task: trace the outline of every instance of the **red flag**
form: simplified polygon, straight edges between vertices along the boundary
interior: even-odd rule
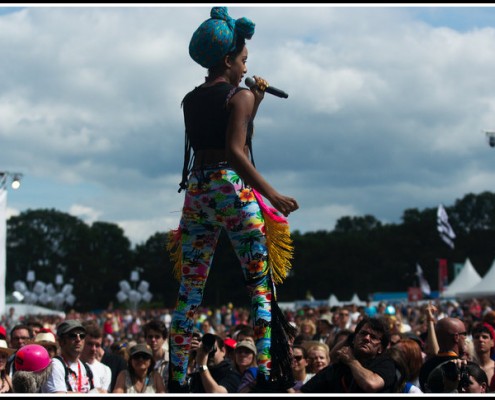
[[[439,273],[438,277],[439,291],[440,294],[448,288],[448,277],[447,260],[445,259],[439,259]]]

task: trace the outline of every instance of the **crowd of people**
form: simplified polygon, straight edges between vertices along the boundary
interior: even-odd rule
[[[286,373],[292,380],[291,387],[270,386],[270,392],[289,394],[295,393],[495,393],[495,306],[490,300],[472,299],[463,302],[434,300],[423,304],[413,303],[345,304],[341,306],[308,307],[283,312],[298,334],[290,341],[292,369]],[[169,393],[169,330],[172,314],[169,309],[124,310],[110,308],[104,311],[88,313],[69,312],[64,318],[54,315],[16,315],[13,307],[2,319],[0,329],[0,393]],[[200,308],[194,316],[194,328],[185,383],[189,393],[265,393],[268,387],[258,385],[258,356],[253,325],[248,309],[230,304],[217,308]]]

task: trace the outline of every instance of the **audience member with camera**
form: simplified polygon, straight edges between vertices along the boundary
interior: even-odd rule
[[[190,392],[195,393],[236,393],[241,381],[241,376],[232,363],[230,359],[226,358],[226,349],[223,341],[219,336],[211,334],[205,334],[201,339],[193,337],[191,343],[191,352],[195,352],[195,362],[196,366],[195,370],[191,375],[190,388]]]
[[[486,374],[477,363],[460,359],[455,359],[443,362],[439,365],[429,374],[428,379],[425,385],[426,393],[487,393],[488,381]]]
[[[446,317],[439,320],[438,321],[435,326],[435,330],[439,351],[437,354],[426,359],[420,370],[419,381],[420,387],[423,392],[427,391],[426,385],[430,373],[439,365],[447,361],[461,359],[464,355],[466,351],[466,340],[467,332],[463,321],[457,318]]]
[[[373,318],[365,317],[358,324],[353,335],[349,336],[348,340],[338,345],[340,347],[335,353],[336,361],[323,369],[302,386],[300,390],[303,393],[389,393],[395,391],[397,384],[396,368],[394,362],[385,352],[389,344],[390,336],[388,325],[382,318]]]

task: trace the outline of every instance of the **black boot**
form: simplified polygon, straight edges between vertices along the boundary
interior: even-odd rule
[[[277,379],[267,377],[260,373],[258,373],[256,383],[251,393],[287,393],[287,390],[295,385],[295,382],[293,383],[287,381],[282,378],[275,378]]]
[[[190,393],[190,389],[188,384],[186,383],[182,384],[182,385],[178,382],[174,380],[169,380],[168,385],[168,393]]]

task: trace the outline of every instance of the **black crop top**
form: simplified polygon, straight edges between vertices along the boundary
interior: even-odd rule
[[[185,144],[184,163],[179,192],[187,187],[187,179],[192,166],[194,162],[194,154],[191,156],[191,150],[196,151],[208,149],[225,149],[226,141],[226,134],[230,113],[227,106],[231,97],[241,90],[249,90],[244,88],[234,86],[226,82],[222,82],[208,87],[197,87],[186,95],[182,102],[185,126]],[[252,154],[251,142],[253,131],[253,124],[251,120],[248,129],[246,143],[249,147],[251,155],[251,161],[253,161]]]
[[[226,131],[230,112],[227,108],[227,104],[230,97],[242,89],[227,83],[219,83],[209,87],[197,87],[186,95],[183,101],[183,107],[185,127],[186,133],[194,151],[209,149],[224,149],[225,145]]]

